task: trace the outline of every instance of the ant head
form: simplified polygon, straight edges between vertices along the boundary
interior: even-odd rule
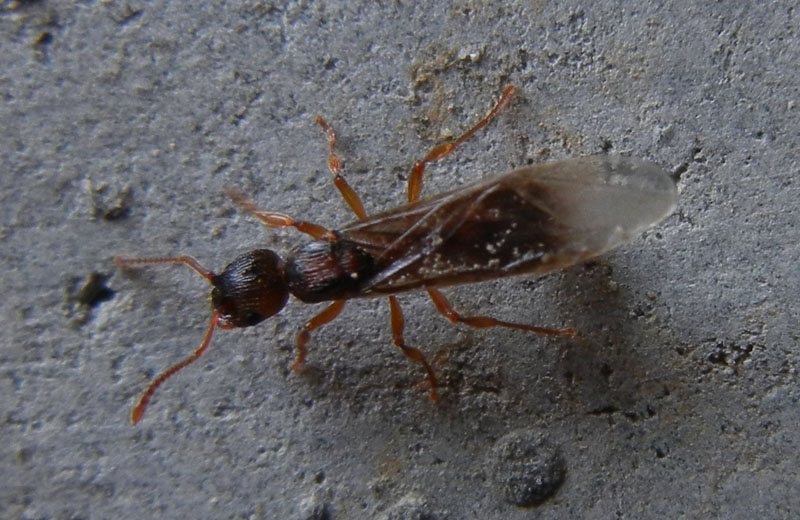
[[[213,289],[211,295],[211,302],[215,312],[219,315],[219,326],[223,328],[232,328],[253,326],[279,312],[285,305],[288,299],[289,291],[284,276],[284,264],[280,257],[270,250],[254,250],[239,256],[225,268],[223,272],[211,278]]]

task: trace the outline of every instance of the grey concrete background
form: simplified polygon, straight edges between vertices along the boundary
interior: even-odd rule
[[[796,518],[800,513],[798,461],[800,413],[798,318],[800,88],[798,10],[795,2],[480,2],[204,2],[43,2],[3,1],[0,16],[0,235],[3,289],[0,364],[0,517],[25,519],[134,518],[440,519],[495,518]],[[446,291],[459,310],[548,326],[574,326],[581,332],[574,340],[452,326],[419,294],[403,297],[407,340],[427,352],[444,384],[436,405],[426,400],[424,376],[392,346],[385,300],[350,303],[341,318],[314,334],[306,374],[288,371],[297,327],[319,309],[293,302],[278,316],[248,331],[220,331],[206,356],[162,387],[139,426],[128,424],[130,409],[151,378],[198,347],[208,320],[207,284],[185,268],[164,266],[123,273],[112,266],[112,256],[189,253],[214,270],[250,248],[269,247],[284,253],[305,239],[293,232],[265,230],[226,199],[224,187],[238,187],[266,207],[334,227],[353,219],[333,188],[325,164],[327,147],[313,118],[320,113],[337,128],[347,177],[372,212],[402,203],[408,170],[431,146],[475,123],[509,82],[521,92],[492,125],[426,174],[425,194],[524,164],[609,151],[655,160],[679,178],[681,197],[677,213],[646,235],[601,260],[536,279],[512,279]],[[560,464],[566,475],[552,496],[538,507],[521,508],[506,501],[505,489],[519,470],[552,479]],[[532,443],[523,455],[506,448],[510,438]]]

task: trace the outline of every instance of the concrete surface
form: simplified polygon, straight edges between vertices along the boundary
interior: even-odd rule
[[[0,517],[25,519],[140,518],[420,519],[521,518],[796,518],[800,516],[799,289],[800,13],[793,2],[525,2],[260,2],[61,2],[4,0],[0,14],[0,248],[3,292],[0,376]],[[129,425],[129,411],[151,378],[198,347],[209,317],[206,283],[186,268],[166,266],[123,272],[111,265],[113,255],[189,254],[216,270],[247,249],[266,246],[285,253],[304,239],[291,231],[265,230],[224,196],[225,187],[239,187],[265,207],[335,227],[353,218],[329,182],[326,144],[313,118],[322,114],[337,129],[347,177],[372,212],[401,203],[410,165],[436,143],[477,121],[509,82],[521,92],[491,126],[425,175],[425,194],[524,164],[609,151],[656,161],[679,178],[681,197],[677,213],[636,241],[599,260],[538,279],[510,279],[446,291],[459,310],[547,326],[574,326],[581,334],[571,339],[451,326],[418,293],[403,298],[407,341],[425,350],[443,382],[441,402],[427,401],[423,374],[392,346],[385,300],[363,300],[348,305],[342,317],[314,334],[306,373],[289,372],[295,331],[318,309],[295,302],[258,328],[219,332],[206,356],[161,387],[140,425]]]

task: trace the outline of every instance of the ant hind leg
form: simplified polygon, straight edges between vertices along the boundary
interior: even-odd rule
[[[442,158],[448,155],[452,152],[461,144],[496,117],[499,112],[507,103],[510,97],[516,89],[513,85],[508,85],[504,90],[499,101],[493,107],[487,115],[475,125],[466,132],[454,140],[440,144],[431,149],[423,159],[415,162],[408,180],[408,202],[413,202],[419,199],[422,188],[422,176],[425,168],[425,164]]]
[[[463,317],[456,312],[442,293],[435,289],[431,288],[427,288],[426,290],[438,311],[447,319],[453,323],[462,323],[471,327],[478,328],[500,327],[514,329],[524,330],[546,335],[575,336],[575,330],[570,328],[566,329],[550,329],[530,325],[507,322],[484,316]]]

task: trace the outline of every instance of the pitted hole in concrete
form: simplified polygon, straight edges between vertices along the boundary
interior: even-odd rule
[[[110,277],[110,275],[94,272],[92,272],[77,292],[75,300],[80,304],[90,307],[96,307],[101,303],[109,300],[113,298],[115,292],[106,286],[106,283]]]
[[[566,466],[558,448],[546,439],[540,432],[533,430],[519,430],[510,433],[498,440],[492,452],[493,479],[497,489],[508,503],[521,507],[531,507],[539,505],[555,494],[564,481],[566,473]]]
[[[64,297],[63,308],[72,328],[78,328],[87,323],[90,317],[90,311],[104,302],[113,298],[115,292],[106,285],[111,275],[96,272],[92,272],[86,278],[70,277],[64,290]]]

